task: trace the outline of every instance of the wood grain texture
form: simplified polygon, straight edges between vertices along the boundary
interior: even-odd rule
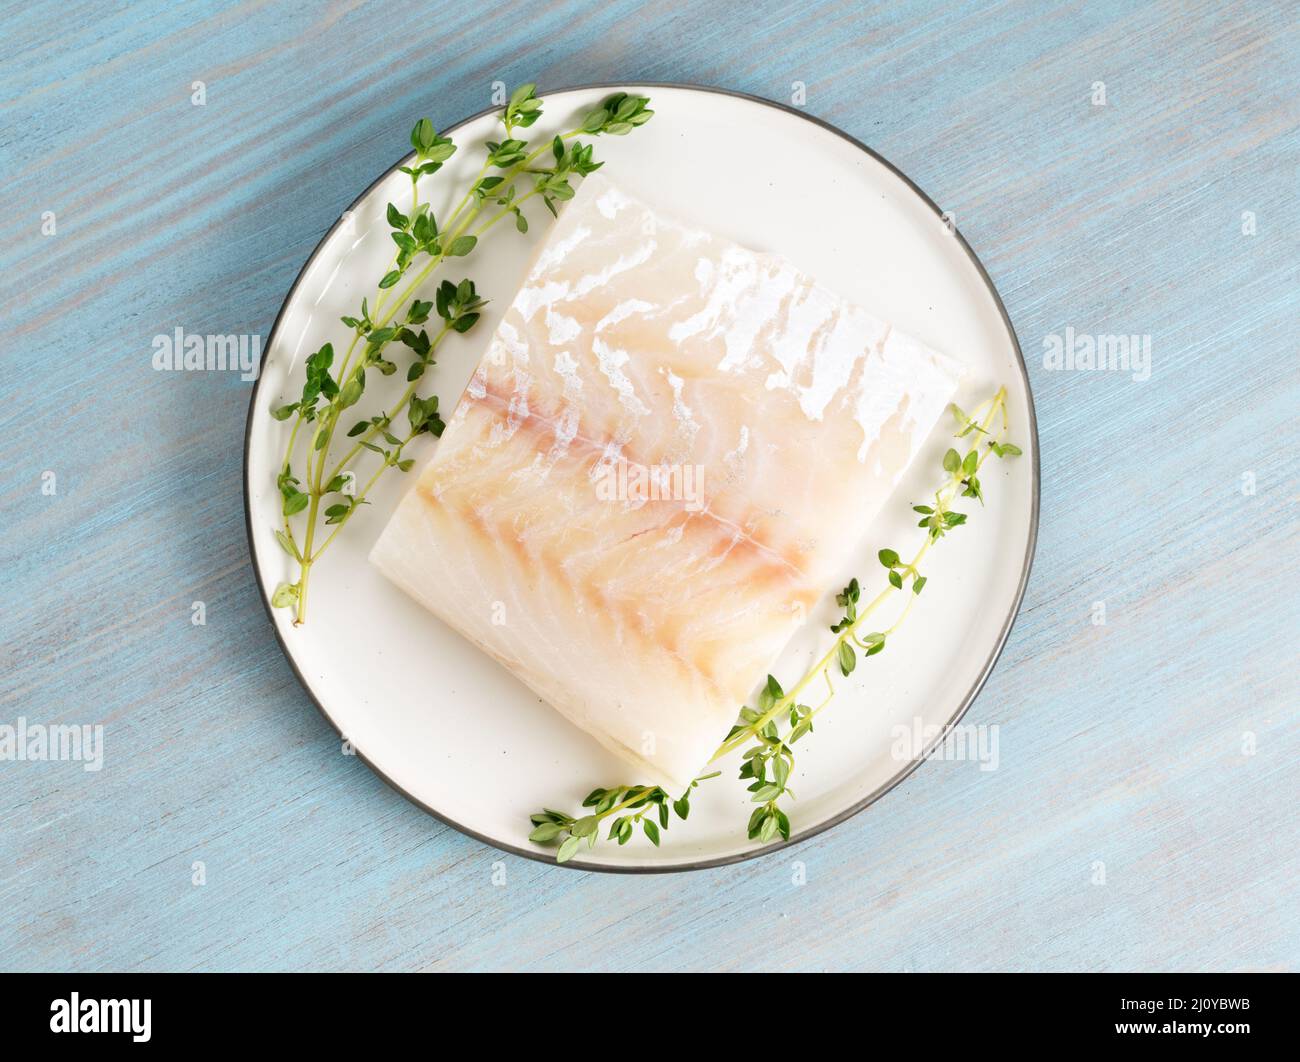
[[[1300,36],[1292,4],[905,4],[867,15],[854,4],[611,3],[543,6],[407,4],[7,4],[0,17],[0,349],[4,361],[0,722],[103,723],[106,766],[0,762],[0,967],[24,969],[1085,969],[1300,968],[1296,493]],[[1001,726],[1000,769],[932,762],[865,814],[779,857],[682,877],[592,877],[504,856],[432,821],[347,756],[296,683],[268,628],[248,564],[241,499],[241,445],[249,385],[231,374],[153,372],[151,339],[159,333],[266,333],[297,270],[342,208],[400,154],[414,116],[445,125],[486,106],[492,80],[558,85],[611,80],[693,81],[789,100],[793,81],[807,84],[807,110],[873,145],[951,212],[997,282],[1031,364],[1044,462],[1038,562],[1006,653],[968,720]],[[1065,330],[1151,336],[1152,377],[1045,370],[1043,338]],[[206,602],[207,626],[191,624],[193,601]],[[193,81],[206,82],[206,106],[190,103]],[[57,234],[41,234],[43,212],[55,211]]]

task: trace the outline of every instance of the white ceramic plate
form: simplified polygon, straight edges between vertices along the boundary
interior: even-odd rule
[[[960,719],[983,684],[1003,645],[1024,592],[1037,526],[1038,464],[1032,401],[1016,338],[991,282],[965,242],[945,225],[936,206],[888,163],[837,130],[796,111],[755,98],[697,87],[645,85],[624,87],[650,96],[656,117],[629,136],[595,141],[608,175],[652,205],[757,250],[779,253],[826,285],[970,367],[958,402],[968,408],[1001,385],[1008,388],[1013,438],[1025,456],[987,467],[988,505],[930,553],[929,585],[889,649],[859,668],[797,749],[792,844],[839,822],[877,800],[920,762],[898,755],[895,727],[943,729]],[[408,798],[466,833],[520,855],[551,860],[554,852],[528,843],[529,814],[543,806],[575,810],[592,787],[630,781],[617,760],[563,719],[499,666],[391,586],[365,559],[412,474],[392,473],[314,571],[308,623],[295,630],[286,610],[268,610],[285,653],[323,714],[371,766]],[[290,562],[272,537],[280,506],[274,479],[287,431],[267,411],[301,389],[302,361],[324,342],[347,339],[339,315],[353,312],[392,257],[386,203],[409,204],[409,180],[393,169],[362,194],[316,249],[289,294],[272,331],[249,412],[245,469],[250,548],[264,597],[289,575]],[[604,842],[566,866],[616,871],[664,871],[719,865],[779,849],[747,842],[748,797],[729,760],[722,775],[696,790],[688,822],[674,822],[657,850],[641,837],[622,847]],[[503,223],[455,275],[469,274],[493,303],[471,334],[443,346],[432,381],[447,414],[459,397],[548,226],[541,211],[525,238]],[[874,587],[883,573],[874,555],[885,544],[906,553],[921,542],[909,504],[930,494],[948,437],[938,430],[863,543],[857,569]],[[483,141],[500,137],[495,110],[470,118],[450,132],[462,149],[428,185],[439,216],[478,168]],[[614,87],[592,86],[546,94],[545,118],[525,134],[532,140],[570,126]],[[778,662],[777,677],[796,679],[828,643],[835,587],[828,587],[827,602]]]

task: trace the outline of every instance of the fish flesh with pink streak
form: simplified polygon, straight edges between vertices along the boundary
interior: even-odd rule
[[[863,534],[942,414],[959,381],[960,365],[819,285],[788,262],[670,219],[596,174],[585,179],[538,253],[436,448],[374,547],[371,561],[399,587],[501,664],[573,723],[628,763],[627,783],[663,784],[677,795],[701,770],[790,638],[861,546]]]

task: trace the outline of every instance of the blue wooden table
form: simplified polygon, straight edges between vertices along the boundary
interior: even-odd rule
[[[635,4],[89,3],[6,4],[0,23],[0,343],[4,371],[1,724],[102,724],[103,762],[0,760],[0,968],[939,969],[1298,968],[1300,959],[1296,496],[1300,38],[1291,4],[906,4],[868,15],[855,4]],[[721,870],[665,877],[588,876],[503,855],[436,823],[347,756],[297,684],[271,635],[249,567],[241,500],[241,443],[250,384],[234,373],[153,371],[153,337],[185,333],[265,335],[298,268],[345,205],[400,154],[415,116],[444,126],[487,105],[494,80],[551,86],[613,80],[689,81],[792,100],[878,149],[951,212],[997,282],[1026,352],[1038,407],[1043,463],[1042,522],[1036,567],[1006,653],[968,719],[1001,727],[1000,769],[932,762],[866,813],[786,854]],[[1150,373],[1057,365],[1114,335],[1150,349]]]

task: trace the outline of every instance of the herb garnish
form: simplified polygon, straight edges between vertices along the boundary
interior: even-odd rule
[[[293,609],[295,626],[306,620],[309,581],[313,566],[362,505],[382,474],[391,467],[406,472],[414,465],[403,449],[421,434],[441,435],[444,428],[436,394],[421,398],[416,391],[445,338],[472,329],[485,303],[471,280],[443,280],[429,302],[415,297],[439,266],[472,254],[479,240],[503,218],[512,217],[517,231],[528,231],[523,205],[538,197],[554,216],[557,203],[573,198],[573,182],[601,167],[590,146],[575,139],[580,136],[625,135],[652,117],[648,98],[617,92],[586,115],[580,124],[535,147],[514,134],[535,124],[543,111],[533,83],[516,88],[500,115],[506,139],[485,144],[485,160],[455,207],[440,222],[420,196],[422,180],[433,176],[458,149],[451,139],[439,135],[427,117],[414,124],[410,137],[415,159],[399,169],[411,179],[411,203],[406,213],[390,202],[386,214],[396,251],[372,298],[362,298],[358,312],[340,318],[352,337],[336,369],[334,345],[327,343],[306,359],[304,384],[299,398],[272,409],[274,419],[292,422],[276,480],[282,499],[282,524],[275,532],[277,541],[297,566],[297,579],[277,585],[271,605]],[[395,343],[408,351],[407,387],[392,408],[361,417],[345,433],[351,443],[341,458],[331,464],[331,449],[343,413],[363,400],[369,371],[390,377],[399,368],[388,355]],[[379,463],[358,490],[358,466],[371,454]]]
[[[858,659],[878,655],[906,618],[927,580],[918,567],[931,547],[952,530],[966,523],[967,515],[950,508],[959,496],[984,501],[978,473],[988,457],[1018,457],[1021,448],[1002,440],[1009,425],[1004,387],[969,415],[954,404],[951,408],[960,428],[954,438],[976,437],[964,455],[950,447],[941,459],[946,481],[925,504],[912,505],[927,536],[910,561],[904,562],[896,550],[884,547],[876,555],[886,574],[884,588],[861,609],[861,587],[856,577],[835,597],[844,614],[829,630],[837,636],[825,655],[788,691],[770,674],[754,707],[741,707],[738,720],[710,760],[711,764],[748,744],[738,776],[747,782],[754,808],[747,826],[747,836],[762,843],[790,836],[790,819],[778,801],[796,798],[788,783],[794,764],[793,744],[813,731],[813,721],[834,696],[833,667],[845,678],[855,671]],[[615,819],[606,838],[626,844],[638,822],[654,845],[670,823],[670,808],[683,820],[688,816],[690,792],[702,781],[719,775],[717,771],[697,778],[679,800],[673,801],[661,787],[627,786],[594,790],[582,804],[593,811],[579,819],[548,809],[533,815],[530,840],[540,844],[559,844],[557,862],[567,862],[585,842],[595,847],[603,819],[621,812],[633,812]],[[905,592],[907,601],[895,621],[882,630],[859,634],[864,621],[895,594]],[[815,708],[799,702],[800,695],[820,677],[825,681],[827,695]],[[655,818],[645,818],[652,808]]]

